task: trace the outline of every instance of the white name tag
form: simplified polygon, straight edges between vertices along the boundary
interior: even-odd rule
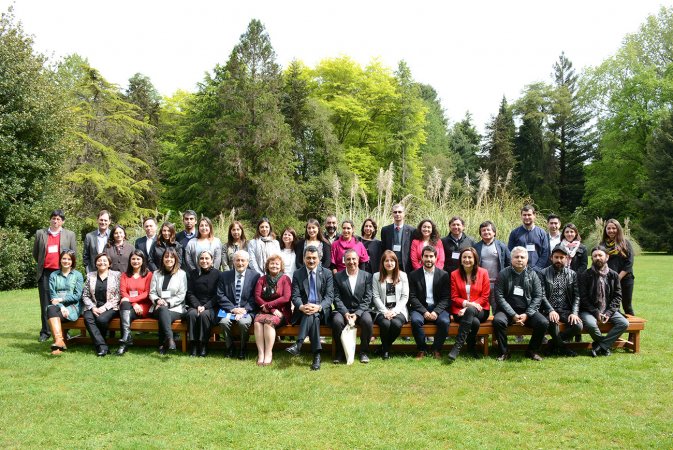
[[[138,291],[129,291],[129,295],[132,299],[133,298],[138,296]]]
[[[518,286],[516,286],[515,288],[514,286],[513,294],[519,296],[524,296],[524,292],[522,288]]]
[[[526,246],[526,250],[529,252],[536,252],[536,248],[535,244],[527,244]]]
[[[50,254],[54,253],[58,253],[58,245],[49,245],[48,248],[48,253]]]
[[[458,252],[452,252],[452,259],[457,259],[455,260],[459,259],[459,257],[460,253]]]
[[[171,297],[171,292],[170,290],[166,290],[161,292],[161,297],[162,299],[166,299]]]
[[[393,251],[396,252],[400,252],[401,250],[401,245],[397,244],[399,245],[393,245]]]

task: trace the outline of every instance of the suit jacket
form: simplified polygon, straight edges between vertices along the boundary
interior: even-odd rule
[[[96,270],[95,259],[98,254],[98,229],[93,231],[86,234],[84,242],[83,257],[83,263],[86,268],[87,272],[91,272]],[[108,228],[108,236],[110,231]],[[103,248],[103,253],[105,250]]]
[[[400,271],[400,280],[395,286],[396,306],[391,310],[396,314],[402,313],[407,321],[408,319],[408,309],[407,307],[409,295],[409,283],[407,274]],[[383,313],[389,310],[385,307],[386,300],[386,282],[380,283],[380,273],[378,272],[373,275],[372,280],[373,305],[378,312]]]
[[[414,271],[409,274],[409,309],[423,314],[428,311],[426,282],[425,282],[424,267]],[[448,273],[440,269],[435,267],[433,281],[434,312],[439,314],[449,308],[450,290],[450,278]]]
[[[232,269],[221,273],[217,289],[217,298],[220,309],[228,313],[233,309],[238,307],[235,294],[236,274],[236,270]],[[240,307],[243,308],[250,314],[254,313],[257,309],[257,305],[254,296],[254,290],[260,275],[254,270],[247,268],[245,272],[245,276],[241,292]]]
[[[121,274],[122,273],[110,270],[108,272],[106,297],[106,303],[100,308],[104,311],[113,309],[117,311],[120,299],[120,288]],[[98,271],[88,272],[84,281],[84,285],[82,299],[85,311],[93,309],[96,305],[95,290]]]
[[[334,277],[334,301],[335,309],[342,314],[350,313],[354,313],[359,317],[362,313],[371,309],[372,297],[372,289],[371,274],[363,270],[359,270],[356,281],[354,291],[351,290],[348,273],[345,270],[337,273]]]
[[[490,310],[490,305],[489,301],[490,293],[490,282],[487,270],[477,266],[476,281],[470,285],[470,301],[480,304],[484,310]],[[458,314],[463,307],[463,301],[467,299],[466,283],[462,278],[459,270],[455,270],[450,274],[451,284],[451,314]]]
[[[404,272],[408,273],[413,270],[411,265],[410,252],[412,238],[415,231],[415,228],[407,224],[404,224],[401,230],[402,235],[401,238],[401,255],[400,266]],[[393,250],[394,235],[395,231],[394,229],[395,225],[391,224],[381,228],[381,242],[382,240],[384,250]]]
[[[147,240],[148,240],[147,236],[143,236],[143,237],[136,239],[134,246],[136,250],[137,249],[143,252],[144,255],[147,262],[148,270],[154,272],[157,268],[154,262],[151,257],[152,251],[156,243],[157,235],[151,244],[149,252],[147,249]]]
[[[333,276],[329,269],[319,265],[316,269],[316,289],[318,297],[318,303],[322,308],[322,315],[323,319],[329,316],[334,298]],[[308,303],[309,287],[308,269],[304,266],[294,272],[292,283],[292,294],[291,299],[294,306],[294,312],[292,318],[292,323],[295,324],[299,322],[302,314],[298,307]]]
[[[37,230],[33,248],[33,257],[37,263],[36,270],[36,281],[39,281],[42,275],[44,267],[44,262],[47,251],[48,233],[47,228]],[[60,233],[59,240],[60,251],[68,249],[77,252],[77,247],[76,238],[74,232],[62,228]]]

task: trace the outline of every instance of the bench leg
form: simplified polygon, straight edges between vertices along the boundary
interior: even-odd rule
[[[629,335],[629,339],[632,343],[632,349],[634,353],[639,353],[640,351],[640,331],[636,331],[634,332],[630,332]]]
[[[484,357],[488,357],[489,351],[489,335],[485,335],[484,337],[483,335],[484,340],[483,349],[483,353]]]

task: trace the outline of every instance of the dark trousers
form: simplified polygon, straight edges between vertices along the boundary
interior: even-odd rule
[[[55,305],[49,305],[46,310],[47,320],[52,318],[57,317],[62,320],[64,320],[64,318],[61,312],[61,308],[59,306]]]
[[[118,316],[118,311],[114,310],[108,310],[97,316],[95,316],[92,310],[87,310],[83,312],[86,329],[90,335],[94,345],[97,351],[107,350],[108,348],[105,338],[107,333],[110,321],[114,318]]]
[[[461,344],[466,343],[468,349],[474,349],[476,342],[476,337],[480,327],[481,323],[487,320],[490,314],[490,310],[482,309],[482,311],[477,311],[477,309],[469,305],[462,316],[453,315],[454,321],[459,323],[458,337],[456,342]]]
[[[38,290],[40,303],[41,319],[41,324],[40,335],[50,336],[51,334],[46,314],[47,307],[50,305],[50,300],[49,279],[51,274],[57,270],[43,269],[42,275],[38,281]]]
[[[550,321],[547,332],[551,335],[552,343],[556,346],[560,346],[565,341],[570,341],[573,337],[581,334],[583,327],[582,322],[574,325],[570,325],[568,319],[570,314],[566,312],[559,312],[559,323],[565,324],[565,330],[561,333],[559,325]]]
[[[300,313],[299,333],[296,341],[301,344],[308,335],[311,345],[311,350],[313,354],[320,352],[322,348],[320,341],[320,328],[322,317],[322,313],[318,313],[310,315]]]
[[[156,308],[153,314],[158,322],[158,333],[159,341],[163,343],[174,336],[171,328],[172,323],[177,320],[182,318],[184,316],[182,314],[177,312],[171,311],[165,306]]]
[[[412,330],[418,351],[427,351],[426,338],[423,326],[426,321],[423,315],[417,311],[411,311],[410,316],[410,321],[412,326]],[[434,351],[440,351],[448,335],[448,329],[450,322],[450,315],[448,311],[442,311],[435,322],[437,329],[434,339],[433,348]]]
[[[188,325],[189,332],[188,333],[188,339],[191,341],[198,341],[207,342],[210,338],[212,325],[214,317],[214,311],[211,309],[206,309],[199,314],[196,308],[190,308],[187,313],[186,318]]]
[[[132,303],[128,302],[120,302],[120,308],[119,306],[120,311],[123,310],[130,310],[130,318],[131,322],[141,317],[139,316],[138,316],[133,308]]]
[[[527,350],[533,352],[538,352],[545,334],[548,328],[549,322],[539,311],[527,318],[523,325],[533,330],[532,336]],[[508,326],[513,323],[513,317],[509,318],[504,311],[498,311],[493,319],[493,323],[496,339],[497,337],[500,354],[505,354],[508,350],[506,330]]]
[[[369,350],[369,343],[373,333],[373,323],[371,315],[368,311],[364,311],[360,316],[356,317],[355,323],[360,327],[360,352],[367,353]],[[336,345],[336,355],[343,355],[344,353],[343,347],[341,341],[341,335],[346,325],[345,317],[341,312],[333,311],[331,317],[331,321],[333,345]]]
[[[628,274],[621,280],[622,298],[622,306],[625,314],[631,315],[635,315],[632,304],[633,291],[634,287],[634,278],[632,274]]]
[[[390,320],[386,319],[382,313],[378,313],[375,322],[380,328],[380,335],[382,343],[382,352],[388,352],[392,344],[399,336],[403,325],[406,321],[405,316],[401,313],[398,314]]]

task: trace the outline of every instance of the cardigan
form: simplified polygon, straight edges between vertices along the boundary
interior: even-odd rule
[[[110,246],[106,246],[104,251],[108,256],[111,262],[109,269],[122,273],[126,271],[128,267],[129,260],[131,255],[135,249],[135,247],[127,241],[125,240],[122,245],[120,253],[118,252],[114,244]]]
[[[229,270],[234,269],[233,262],[233,256],[235,252],[239,250],[243,250],[247,251],[248,241],[245,241],[244,245],[240,247],[226,243],[222,243],[221,252],[221,272]],[[215,268],[219,268],[214,266]]]
[[[395,286],[395,290],[396,304],[392,311],[395,315],[399,314],[403,314],[406,320],[408,320],[408,310],[407,305],[409,297],[409,284],[407,274],[401,271],[399,273],[400,280]],[[380,281],[381,272],[376,272],[372,278],[373,304],[377,312],[382,313],[387,312],[388,310],[385,305],[386,293],[386,280]]]
[[[121,273],[113,270],[108,270],[107,287],[107,301],[100,309],[103,311],[119,309],[120,293],[120,285]],[[95,271],[87,273],[82,296],[85,311],[91,310],[96,307],[95,290],[98,277],[98,271]]]
[[[131,304],[138,304],[142,309],[141,317],[146,317],[149,313],[152,303],[149,298],[149,294],[153,272],[148,272],[147,276],[138,278],[128,277],[126,273],[122,273],[120,287],[121,298],[127,298]],[[131,292],[135,292],[138,294],[134,297],[131,296]]]
[[[57,305],[61,310],[66,309],[69,315],[63,320],[74,321],[81,315],[82,307],[83,276],[78,270],[71,270],[65,277],[60,270],[51,273],[49,280],[50,305],[53,298],[60,298],[63,300]]]
[[[187,277],[185,272],[180,268],[178,272],[171,276],[168,287],[166,296],[162,295],[163,291],[162,287],[165,276],[161,269],[154,272],[151,282],[149,295],[152,302],[152,306],[149,311],[154,312],[158,300],[163,299],[168,305],[170,311],[176,312],[182,314],[185,310],[185,299],[187,291]]]
[[[248,252],[250,257],[249,264],[249,268],[261,275],[264,275],[266,260],[271,254],[279,254],[280,256],[281,250],[278,241],[269,237],[269,240],[265,242],[259,237],[248,242]]]
[[[254,300],[259,307],[266,306],[269,311],[267,314],[272,314],[274,310],[278,310],[282,313],[286,323],[290,323],[292,314],[291,307],[292,282],[288,276],[283,274],[278,281],[276,287],[276,292],[268,299],[263,299],[262,294],[267,284],[267,275],[260,276],[256,283],[254,290]]]
[[[199,243],[198,239],[194,238],[189,241],[184,251],[185,257],[185,263],[184,268],[186,272],[190,273],[198,269],[198,260],[199,256],[196,252],[200,253],[199,248],[207,249],[212,255],[214,268],[218,268],[221,266],[222,256],[221,258],[222,250],[222,245],[220,239],[215,237],[204,245]]]
[[[490,293],[490,282],[487,270],[480,267],[476,267],[476,280],[470,286],[470,301],[478,303],[484,310],[490,310],[490,305],[489,301]],[[467,300],[467,295],[466,284],[462,277],[459,269],[452,271],[450,276],[451,280],[451,314],[458,315],[463,308],[463,301]]]

